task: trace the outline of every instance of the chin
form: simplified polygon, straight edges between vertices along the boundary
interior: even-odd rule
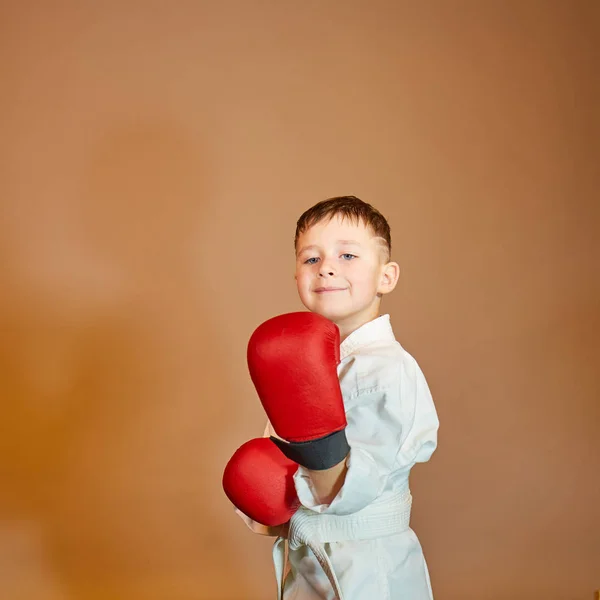
[[[334,302],[314,302],[308,301],[306,302],[302,302],[309,311],[324,317],[335,323],[343,321],[352,315],[355,311],[349,309],[349,307],[340,306]]]
[[[336,324],[346,319],[350,315],[343,311],[333,309],[321,308],[315,308],[311,311],[325,317]]]

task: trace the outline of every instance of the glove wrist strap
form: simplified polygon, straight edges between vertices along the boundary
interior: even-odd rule
[[[270,438],[280,449],[287,458],[311,470],[323,470],[328,469],[338,464],[346,457],[350,450],[344,429],[313,440],[301,442],[291,442],[283,441],[272,436]]]

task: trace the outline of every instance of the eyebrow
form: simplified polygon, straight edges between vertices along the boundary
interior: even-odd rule
[[[338,240],[337,239],[336,244],[343,245],[350,245],[359,246],[360,248],[361,244],[357,241],[353,240]],[[310,245],[304,247],[298,251],[298,255],[299,255],[306,251],[311,250],[317,249],[319,247],[316,245]]]

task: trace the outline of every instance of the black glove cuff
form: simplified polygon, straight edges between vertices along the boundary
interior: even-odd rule
[[[303,442],[291,442],[283,441],[272,436],[270,438],[280,449],[287,458],[311,470],[323,470],[328,469],[338,464],[346,457],[350,450],[344,428],[341,431],[335,432],[324,437]]]

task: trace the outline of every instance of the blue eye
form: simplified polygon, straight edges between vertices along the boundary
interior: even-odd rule
[[[303,262],[306,264],[316,264],[316,261],[318,261],[318,258],[314,257],[310,258]]]
[[[345,260],[351,260],[356,257],[355,255],[347,253],[341,255],[344,259]]]

